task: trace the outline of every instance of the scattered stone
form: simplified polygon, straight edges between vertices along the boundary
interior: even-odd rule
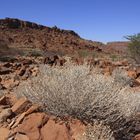
[[[9,68],[13,66],[11,63],[8,62],[4,64],[3,67]]]
[[[22,66],[21,63],[14,63],[13,65],[13,69],[16,70],[17,70]]]
[[[137,134],[134,138],[133,140],[140,140],[140,134]]]
[[[12,106],[12,110],[15,114],[19,114],[25,111],[29,108],[29,104],[30,104],[29,100],[28,100],[25,98],[21,98]]]
[[[26,135],[18,133],[17,133],[15,137],[15,140],[29,140],[29,139]]]
[[[127,72],[129,77],[131,78],[135,78],[134,79],[137,77],[137,74],[135,70],[130,70]]]
[[[136,80],[140,85],[140,75]]]
[[[12,121],[9,119],[7,119],[7,122],[10,123]]]
[[[9,108],[11,107],[8,105],[0,105],[0,111],[1,113],[4,109]]]
[[[127,60],[122,60],[124,61],[120,61],[114,62],[114,65],[117,67],[124,66],[128,66],[129,65]]]
[[[0,128],[0,140],[7,140],[8,139],[9,131],[10,133],[9,129],[5,128]]]
[[[2,96],[0,99],[0,105],[6,105],[6,99],[7,101],[6,96]]]
[[[22,75],[22,80],[27,80],[31,74],[31,73],[29,69],[26,69],[26,70],[23,76]]]
[[[39,128],[40,128],[48,121],[48,117],[46,117],[45,113],[32,113],[32,114],[28,116],[23,120],[22,124],[19,125],[16,131],[20,133],[22,133],[26,134],[29,138],[31,140],[39,140],[41,136],[40,137],[40,132]]]
[[[12,125],[13,124],[10,125],[12,129],[13,128],[14,128],[18,126],[21,121],[25,118],[26,113],[25,112],[23,113],[17,118],[16,122]]]
[[[105,68],[104,69],[103,71],[104,75],[109,76],[111,75],[113,70],[111,66],[109,66]]]
[[[28,115],[38,110],[39,108],[39,106],[37,105],[33,105],[24,113],[27,115]]]
[[[50,119],[41,130],[42,140],[72,140],[72,139],[69,133],[68,129],[65,124],[61,124],[61,125],[57,123],[55,123],[55,121]]]
[[[4,88],[2,84],[0,82],[0,90],[3,90]]]
[[[3,66],[0,70],[0,75],[4,75],[9,74],[13,71],[11,69],[4,67]]]
[[[78,139],[86,140],[86,136],[84,135],[86,131],[86,126],[83,124],[78,120],[73,120],[70,124],[70,129],[72,137],[74,140],[80,140]]]
[[[3,83],[4,88],[8,89],[12,89],[17,86],[19,85],[19,81],[15,81],[12,77],[11,79],[5,80]]]
[[[25,65],[30,65],[34,62],[33,61],[29,59],[26,59],[22,61],[22,64]]]
[[[24,75],[26,71],[26,67],[22,67],[18,73],[16,73],[20,76],[23,76]]]
[[[6,121],[9,116],[11,116],[12,112],[13,111],[9,108],[7,109],[2,110],[2,112],[0,114],[0,122]]]
[[[13,119],[9,125],[10,128],[14,125],[15,121],[15,119]]]
[[[31,68],[32,76],[37,76],[37,75],[39,71],[40,70],[36,67],[35,66],[32,70]]]
[[[7,100],[6,99],[7,105],[13,106],[18,100],[14,92],[8,92],[10,93],[6,95],[6,98]]]
[[[136,68],[136,71],[137,75],[140,75],[140,66]]]
[[[27,111],[22,113],[17,119],[15,122],[15,120],[9,125],[11,128],[15,128],[16,127],[22,122],[26,115],[28,115],[32,113],[37,110],[38,110],[39,106],[35,105],[34,105],[30,107]]]

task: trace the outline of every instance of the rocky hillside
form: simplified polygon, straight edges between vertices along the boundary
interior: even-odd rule
[[[140,140],[140,115],[139,108],[140,78],[140,67],[134,65],[126,59],[119,60],[118,57],[123,55],[129,42],[112,42],[105,44],[82,39],[78,34],[73,31],[59,29],[56,26],[51,28],[38,24],[17,19],[6,18],[0,20],[0,140],[94,140],[132,140]],[[121,71],[114,73],[117,69],[126,73],[121,73]],[[84,65],[86,60],[88,67]],[[113,80],[114,74],[116,78]],[[121,97],[121,92],[123,93]]]
[[[52,52],[60,54],[71,54],[79,52],[77,51],[83,49],[89,50],[93,50],[95,51],[99,49],[98,46],[102,43],[96,42],[94,42],[83,39],[76,33],[74,31],[68,30],[62,30],[56,27],[56,26],[51,28],[41,25],[39,25],[35,23],[24,21],[17,19],[5,18],[7,19],[1,19],[0,22],[0,41],[5,42],[9,47],[16,48],[26,48],[30,49],[35,48],[39,48],[46,52]]]
[[[116,53],[120,54],[128,52],[127,51],[128,43],[130,42],[127,41],[121,41],[117,42],[108,42],[103,48],[103,49],[105,52]]]

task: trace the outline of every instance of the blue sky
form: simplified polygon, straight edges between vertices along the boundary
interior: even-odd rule
[[[105,42],[110,41],[118,41],[125,40],[123,36],[128,35],[134,34],[140,32],[140,0],[0,0],[0,18],[10,17],[23,19],[24,20],[32,21],[38,23],[48,26],[53,26],[55,25],[63,29],[70,29],[75,31],[82,37],[87,39]]]

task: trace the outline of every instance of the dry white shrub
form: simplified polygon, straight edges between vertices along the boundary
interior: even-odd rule
[[[117,137],[119,134],[122,140],[124,135],[123,131],[130,120],[137,112],[138,108],[140,105],[140,94],[133,93],[129,87],[129,83],[131,82],[131,79],[127,77],[124,73],[119,70],[114,72],[113,77],[107,77],[99,73],[96,69],[90,75],[90,67],[86,65],[75,66],[71,64],[72,65],[67,65],[63,67],[55,67],[43,66],[45,65],[40,66],[40,74],[36,77],[25,83],[19,86],[16,92],[19,95],[25,96],[34,102],[36,102],[42,105],[44,110],[58,116],[65,116],[69,115],[77,118],[83,120],[94,123],[94,119],[103,120],[105,124],[109,125],[116,136],[118,140],[119,138]],[[129,131],[131,131],[132,127]]]
[[[92,125],[88,125],[86,130],[85,137],[86,135],[86,140],[115,140],[114,136],[113,138],[113,133],[109,126],[104,125],[102,121],[99,122],[95,120],[94,124]]]

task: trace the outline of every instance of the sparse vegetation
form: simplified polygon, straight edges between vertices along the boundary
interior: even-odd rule
[[[104,125],[102,121],[100,122],[99,123],[96,119],[93,125],[88,125],[85,135],[87,140],[115,140],[114,136],[113,138],[113,133],[110,128],[109,126]]]
[[[86,50],[79,50],[78,53],[80,57],[84,58],[88,56],[89,56],[89,52]]]
[[[97,52],[93,51],[92,56],[93,58],[97,58],[98,57]]]
[[[61,117],[70,115],[83,121],[86,121],[94,125],[94,120],[103,121],[105,125],[109,126],[113,133],[113,134],[117,140],[130,139],[134,136],[134,132],[135,125],[139,123],[139,121],[134,119],[134,117],[140,104],[139,102],[140,96],[131,91],[129,87],[129,83],[131,82],[131,79],[127,77],[125,73],[118,70],[114,72],[113,77],[105,77],[104,75],[100,74],[98,70],[94,70],[93,74],[90,74],[90,70],[89,66],[85,65],[77,66],[73,66],[72,64],[61,68],[59,67],[40,66],[40,71],[41,71],[39,76],[23,84],[17,89],[16,94],[26,96],[34,102],[41,104],[44,110],[50,113]]]
[[[79,50],[78,53],[79,57],[84,58],[88,58],[89,57],[94,58],[98,58],[100,55],[100,53],[95,51],[83,50]]]
[[[128,46],[128,49],[131,56],[139,65],[140,63],[140,33],[134,35],[128,36],[125,38],[128,39],[130,42]]]
[[[11,62],[16,60],[14,57],[10,56],[1,56],[0,59],[1,62]]]
[[[112,61],[115,61],[117,58],[118,57],[114,54],[113,54],[110,56]]]
[[[33,48],[13,48],[14,51],[15,49],[15,51],[18,55],[28,57],[26,56],[32,57],[36,57],[43,56],[43,51],[37,48],[31,49]]]
[[[35,57],[43,56],[43,51],[42,51],[38,49],[34,49],[28,53],[30,54],[28,55]]]

